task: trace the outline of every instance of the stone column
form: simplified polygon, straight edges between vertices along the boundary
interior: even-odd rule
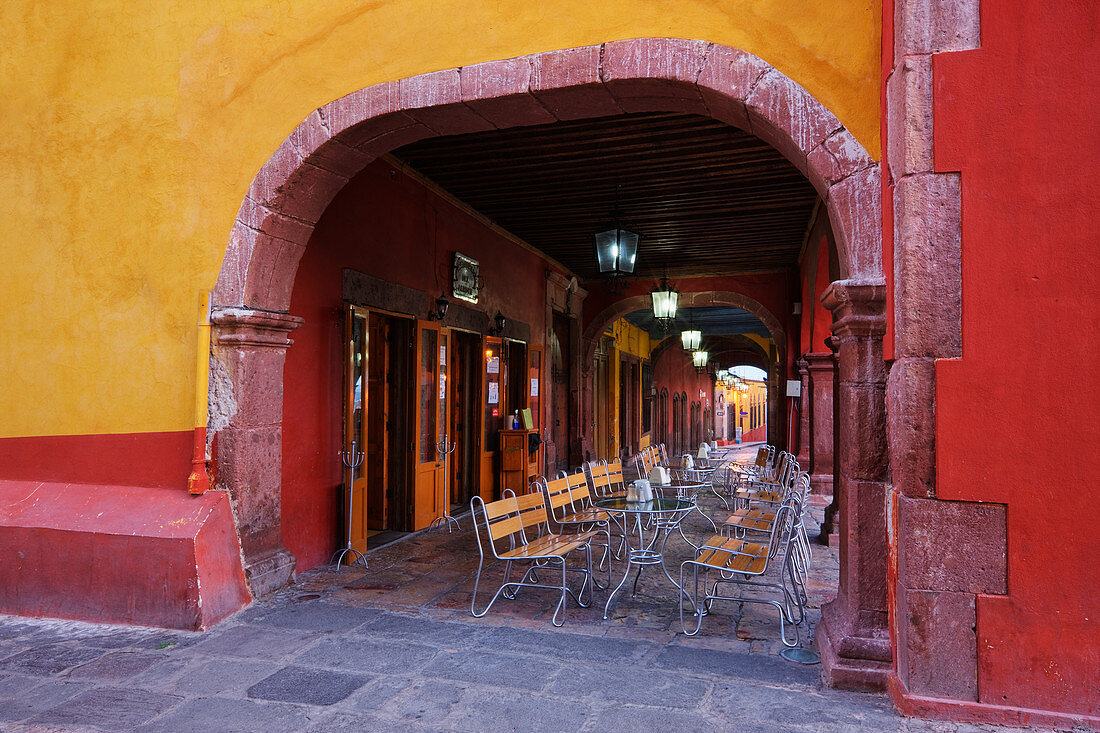
[[[829,495],[833,494],[834,472],[834,433],[833,429],[834,417],[833,403],[835,360],[833,353],[815,353],[805,355],[811,384],[811,430],[812,434],[811,463],[808,470],[811,474],[811,486],[813,493]]]
[[[808,363],[805,359],[800,359],[797,363],[801,386],[801,395],[799,403],[799,437],[798,442],[799,450],[796,459],[800,467],[808,470],[811,459],[811,399]]]
[[[767,398],[765,408],[767,425],[766,430],[766,441],[780,450],[788,450],[786,425],[782,418],[783,412],[782,408],[786,398],[781,392],[779,385],[780,381],[779,370],[781,365],[773,364],[768,371],[766,379]]]
[[[293,579],[296,559],[284,546],[281,529],[281,465],[283,372],[286,350],[291,344],[288,334],[302,324],[302,319],[286,314],[239,308],[217,310],[210,318],[215,330],[211,371],[210,431],[218,436],[216,487],[230,495],[243,555],[245,573],[255,597],[263,597],[284,587]]]
[[[822,620],[815,633],[823,661],[823,673],[829,685],[854,689],[885,689],[892,658],[887,615],[887,570],[888,544],[886,530],[885,493],[888,465],[885,408],[886,371],[882,351],[882,337],[885,331],[885,286],[882,282],[839,281],[832,283],[821,298],[826,307],[834,313],[833,338],[837,348],[837,404],[836,482],[840,543],[840,579],[837,599],[822,608]]]

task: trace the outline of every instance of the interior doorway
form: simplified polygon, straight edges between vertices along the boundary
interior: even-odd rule
[[[482,340],[480,335],[458,330],[451,330],[451,349],[449,369],[451,402],[449,412],[450,417],[449,440],[454,443],[455,449],[450,455],[448,470],[450,512],[452,516],[464,512],[473,496],[480,494],[480,414],[477,408],[481,402],[480,375]]]
[[[361,465],[350,469],[353,497],[350,521],[352,546],[362,551],[392,540],[396,534],[411,531],[412,505],[410,487],[411,457],[405,448],[410,438],[412,351],[410,347],[415,325],[412,320],[349,305],[346,324],[344,438],[345,450],[351,450],[352,440],[363,455]],[[349,503],[345,492],[345,513]]]
[[[569,366],[571,362],[570,334],[571,326],[570,319],[555,311],[553,315],[550,344],[552,394],[551,399],[552,421],[550,428],[554,451],[553,465],[548,467],[553,472],[569,469],[570,437],[572,433],[569,415]]]

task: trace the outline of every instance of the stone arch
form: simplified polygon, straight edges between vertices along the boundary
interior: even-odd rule
[[[210,435],[218,440],[218,487],[228,491],[234,506],[246,574],[255,594],[263,595],[282,587],[293,577],[294,559],[281,540],[281,418],[282,368],[290,333],[302,322],[288,313],[296,270],[315,226],[336,194],[371,161],[397,147],[430,137],[635,112],[668,111],[702,114],[744,129],[772,145],[806,175],[827,206],[839,253],[841,278],[824,297],[834,314],[842,372],[849,375],[851,389],[841,391],[842,409],[855,436],[848,479],[881,508],[886,461],[881,340],[885,322],[879,166],[834,115],[793,80],[753,54],[704,41],[644,37],[446,69],[364,88],[313,111],[285,140],[256,175],[239,209],[212,297],[213,350]],[[830,620],[829,633],[843,640],[836,648],[853,658],[880,660],[879,632],[885,629],[885,613],[863,608],[870,601],[885,608],[885,563],[870,582],[841,584],[842,621]],[[852,518],[868,511],[850,499]],[[863,560],[847,570],[867,575]],[[861,440],[882,430],[882,442]]]
[[[786,333],[778,318],[760,303],[754,299],[739,293],[726,291],[681,292],[681,307],[712,306],[727,306],[747,311],[757,317],[768,330],[776,344],[781,363],[786,361]],[[623,298],[614,302],[594,317],[584,330],[581,342],[585,345],[584,364],[590,364],[593,358],[598,337],[610,324],[632,312],[651,308],[651,298],[647,293]]]

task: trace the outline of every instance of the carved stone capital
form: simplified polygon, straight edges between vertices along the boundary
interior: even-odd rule
[[[290,314],[242,308],[222,308],[214,311],[211,315],[211,323],[215,328],[215,338],[218,345],[230,347],[267,347],[285,349],[293,343],[288,334],[302,325],[304,319]]]
[[[865,281],[846,280],[832,282],[821,297],[821,302],[826,308],[834,313],[835,318],[832,329],[834,335],[841,338],[852,337],[862,338],[881,337],[886,331],[885,305],[886,297],[886,286],[884,281]]]

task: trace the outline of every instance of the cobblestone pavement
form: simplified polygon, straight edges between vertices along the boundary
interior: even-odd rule
[[[968,731],[1009,729],[901,719],[885,696],[821,689],[818,666],[800,666],[779,657],[777,612],[759,604],[716,606],[696,638],[680,632],[675,590],[661,572],[644,572],[634,599],[625,587],[615,599],[607,622],[601,618],[609,590],[597,591],[593,608],[569,607],[563,629],[551,627],[552,593],[528,590],[515,601],[501,601],[481,620],[468,613],[478,553],[467,515],[459,532],[423,532],[368,554],[370,568],[314,569],[280,594],[254,604],[207,632],[196,633],[0,616],[0,730],[213,731],[484,731],[791,730]],[[801,639],[805,645],[822,603],[835,594],[838,570],[835,550],[815,546],[810,619]],[[670,573],[691,550],[677,535],[668,545]],[[707,520],[695,513],[685,527],[689,538],[709,531]],[[702,502],[705,511],[720,518],[721,502],[713,498]],[[622,577],[622,564],[614,565],[614,583]]]

